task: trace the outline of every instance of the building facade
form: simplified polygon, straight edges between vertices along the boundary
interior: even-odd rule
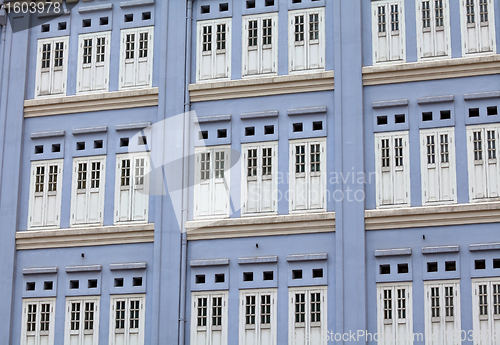
[[[1,293],[0,306],[6,316],[0,326],[1,344],[43,345],[82,344],[139,345],[151,344],[244,345],[353,343],[360,344],[500,344],[500,166],[497,162],[500,121],[499,45],[500,5],[499,0],[185,0],[68,0],[27,3],[4,1],[0,13],[0,149]]]

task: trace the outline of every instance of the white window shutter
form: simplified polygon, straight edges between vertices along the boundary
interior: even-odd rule
[[[147,221],[148,217],[149,195],[149,155],[136,155],[133,159],[133,166],[134,168],[132,172],[133,179],[132,183],[133,183],[131,200],[132,208],[131,212],[133,221]],[[141,165],[144,161],[144,176],[143,181],[145,182],[141,185],[136,183],[137,181],[137,170]]]
[[[132,157],[128,156],[117,156],[116,182],[115,199],[115,222],[121,222],[130,220],[131,199],[131,193],[133,173],[131,171],[130,177],[131,180],[129,186],[121,186],[121,169],[124,159],[131,159],[131,163],[130,165],[132,170],[133,166],[132,161]]]
[[[90,224],[102,224],[103,216],[104,201],[105,173],[105,158],[101,158],[103,159],[92,160],[89,162],[89,166],[88,185],[87,183],[88,191],[88,200],[87,223]],[[96,172],[99,171],[99,179],[95,181],[92,187],[92,176],[93,166],[95,164]]]
[[[438,139],[440,139],[441,135],[448,135],[449,164],[441,161],[441,157],[439,157],[439,176],[440,198],[441,201],[451,201],[455,200],[456,181],[455,158],[455,151],[454,149],[455,145],[453,131],[447,130],[448,131],[438,132]],[[441,142],[438,148],[441,156],[441,151],[442,147]]]
[[[43,164],[32,164],[31,182],[30,191],[30,206],[31,206],[29,223],[28,224],[28,228],[35,227],[40,227],[44,225],[44,208],[45,200],[44,193],[46,189],[45,182],[43,188],[44,192],[35,192],[35,183],[37,166],[45,168],[46,170],[47,166]],[[44,181],[45,179],[45,173],[44,175]]]
[[[45,219],[44,224],[45,226],[58,227],[60,223],[61,199],[62,161],[55,162],[49,162],[46,171],[46,183],[47,189],[45,189],[45,193],[46,197],[45,202]],[[57,176],[56,191],[48,191],[48,186],[49,172],[52,165],[57,172]]]
[[[135,84],[138,86],[145,86],[150,85],[151,77],[151,72],[153,53],[153,48],[154,44],[153,37],[153,29],[148,29],[147,31],[139,30],[137,34],[137,43],[136,47],[137,51],[137,79]],[[139,57],[139,40],[141,34],[145,34],[148,38],[148,42],[147,57]]]
[[[93,78],[94,79],[93,90],[108,90],[109,73],[110,55],[110,33],[104,33],[102,34],[97,34],[94,39],[94,47],[93,56],[94,54],[93,63],[94,67]],[[104,39],[104,61],[97,61],[98,56],[97,53],[97,47],[98,39]]]

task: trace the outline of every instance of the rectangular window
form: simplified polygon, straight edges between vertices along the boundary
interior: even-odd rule
[[[493,336],[500,326],[500,278],[496,277],[490,278],[473,279],[472,283],[473,305],[473,331],[481,335],[481,340],[487,344],[493,344],[496,342],[493,337]]]
[[[205,345],[216,344],[227,345],[227,292],[205,292],[201,293],[193,293],[191,298],[192,302],[191,323],[191,342],[195,344],[201,344]],[[217,338],[216,342],[210,341]]]
[[[41,344],[54,345],[54,331],[55,309],[55,299],[50,299],[45,298],[41,299],[23,299],[23,317],[21,333],[21,344]]]
[[[449,19],[448,0],[423,0],[416,1],[417,11],[417,39],[418,59],[441,57],[450,57],[450,37]]]
[[[57,37],[59,38],[42,39],[38,40],[37,70],[36,79],[36,88],[35,97],[50,95],[63,95],[66,93],[67,63],[68,59],[67,56],[69,37]]]
[[[109,344],[144,344],[145,320],[145,295],[122,295],[120,296],[112,296],[110,302],[111,309],[110,312],[110,325]]]
[[[318,344],[326,345],[327,342],[323,332],[326,331],[327,317],[326,287],[311,287],[309,288],[289,288],[289,298],[290,302],[289,311],[289,323],[292,328],[288,331],[296,336],[296,339],[310,339],[311,344]]]
[[[410,206],[410,200],[409,150],[408,139],[408,131],[399,132],[379,133],[375,134],[375,139],[376,177],[377,183],[376,185],[377,207],[392,206]],[[433,157],[428,156],[430,160]]]
[[[304,212],[310,210],[326,210],[326,198],[325,194],[326,184],[326,138],[318,138],[320,139],[296,140],[290,141],[290,170],[291,174],[290,181],[290,201],[289,203],[290,211]]]
[[[104,187],[105,165],[105,157],[87,157],[74,159],[73,187],[71,205],[71,225],[96,224],[102,224],[103,219],[104,201]],[[122,179],[126,179],[124,176]]]
[[[384,320],[392,320],[393,316],[392,315],[393,306],[392,308],[393,300],[392,295],[392,291],[391,289],[387,289],[383,291],[384,305]]]
[[[30,199],[29,202],[29,214],[28,229],[34,229],[44,227],[59,227],[60,223],[61,201],[61,184],[63,163],[62,160],[54,160],[50,161],[42,161],[32,162],[31,173]]]
[[[217,147],[205,147],[196,149],[196,171],[195,175],[196,181],[194,188],[195,198],[194,203],[195,213],[194,218],[211,217],[222,217],[229,216],[229,194],[230,176],[226,173],[227,165],[230,160],[230,146],[219,146]]]
[[[372,2],[372,20],[373,64],[391,62],[405,62],[405,45],[404,22],[404,16],[400,15],[404,12],[404,2],[399,0],[393,1],[380,1]]]
[[[494,21],[489,22],[489,17],[493,18],[493,13],[494,7],[492,4],[491,0],[466,0],[461,2],[461,18],[462,40],[462,53],[464,57],[471,54],[492,53],[496,52],[495,25]]]
[[[224,19],[205,21],[199,21],[197,26],[198,30],[197,41],[197,69],[196,78],[197,82],[201,81],[225,78],[230,78],[231,50],[231,19]],[[248,30],[245,31],[244,35],[248,35]],[[246,41],[242,44],[247,45]]]
[[[244,27],[243,34],[242,69],[242,76],[248,76],[266,74],[277,74],[277,37],[273,33],[273,27],[276,27],[278,18],[277,13],[270,13],[272,14],[254,15],[243,17],[243,23]]]
[[[248,214],[276,212],[276,175],[277,153],[277,143],[269,143],[247,144],[242,145],[243,161],[244,163],[242,181],[242,214]]]
[[[153,51],[153,44],[149,44],[153,41],[154,27],[145,27],[143,28],[125,29],[121,30],[121,43],[120,66],[120,81],[119,85],[120,89],[136,87],[152,87]]]
[[[115,223],[128,222],[132,221],[139,222],[148,222],[149,196],[149,153],[143,153],[125,154],[119,154],[116,158],[117,164],[115,181]]]
[[[70,344],[97,344],[98,340],[99,320],[99,315],[98,311],[99,301],[99,297],[91,297],[83,299],[81,297],[77,298],[70,297],[66,301],[66,320],[65,343]]]
[[[426,339],[432,339],[428,337],[434,334],[440,338],[443,344],[454,343],[454,336],[455,332],[460,332],[461,328],[460,313],[460,283],[457,281],[429,281],[424,283],[425,293],[425,335]]]
[[[77,83],[77,92],[106,91],[108,90],[109,70],[109,54],[110,32],[101,32],[93,34],[83,34],[79,36],[79,51],[78,60]],[[127,47],[130,45],[127,42]]]
[[[452,203],[456,202],[456,179],[454,133],[454,128],[449,129],[439,129],[421,130],[421,153],[422,201],[423,205],[437,203]]]
[[[411,283],[380,283],[377,287],[378,298],[377,307],[378,331],[379,339],[399,339],[407,339],[412,336],[412,301],[411,291],[412,287]]]
[[[289,11],[289,72],[325,69],[325,43],[324,8],[315,8],[311,9]]]

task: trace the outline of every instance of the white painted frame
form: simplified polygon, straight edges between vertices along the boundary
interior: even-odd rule
[[[422,0],[415,0],[416,10],[417,41],[417,56],[419,61],[451,58],[451,49],[450,26],[449,0],[443,0],[443,22],[445,51],[443,55],[437,55],[437,49],[436,37],[438,31],[442,31],[436,29],[435,10],[435,0],[430,0],[430,28],[423,28],[422,15]],[[431,39],[433,48],[433,52],[429,55],[425,57],[424,50],[424,32],[430,32],[432,37]]]
[[[141,27],[143,28],[123,29],[121,30],[120,59],[119,84],[119,90],[126,89],[148,88],[152,87],[153,72],[154,40],[154,27]],[[139,38],[141,33],[146,33],[148,36],[148,54],[147,58],[139,58]],[[125,55],[126,47],[126,34],[135,34],[134,49],[134,58],[127,60]],[[126,64],[132,64],[134,69],[134,81],[127,85],[126,76]],[[147,74],[147,82],[141,81],[140,78],[140,68],[144,63]]]
[[[404,0],[394,0],[392,1],[372,1],[371,5],[372,17],[372,51],[373,65],[380,64],[396,64],[406,62],[406,37]],[[378,33],[378,7],[383,6],[385,7],[386,23],[386,29],[385,33]],[[399,30],[395,31],[392,31],[391,24],[391,5],[398,5]],[[386,51],[388,58],[384,60],[380,58],[382,49],[379,44],[379,40],[384,40],[387,46]],[[394,45],[396,42],[399,45],[397,54],[401,58],[393,58],[396,54]]]
[[[486,278],[472,279],[472,303],[473,323],[474,345],[493,345],[497,344],[500,331],[500,314],[494,314],[493,295],[493,285],[498,285],[500,289],[500,277],[494,277],[490,278]],[[487,285],[487,315],[479,315],[479,298],[478,294],[479,290],[479,285]],[[496,341],[492,336],[496,331]]]
[[[65,326],[64,341],[65,344],[76,344],[70,340],[76,336],[78,345],[93,345],[98,345],[99,337],[100,301],[100,296],[80,296],[78,297],[67,297],[66,300]],[[80,303],[80,330],[71,331],[71,304],[75,302]],[[85,317],[85,304],[86,302],[94,303],[94,312],[93,327],[92,331],[84,329]],[[88,341],[91,338],[90,344]]]
[[[44,39],[39,39],[37,43],[37,58],[36,69],[35,92],[35,98],[64,96],[66,95],[68,66],[68,57],[69,51],[68,47],[69,43],[69,36],[62,36],[64,37],[59,37]],[[54,66],[55,52],[55,45],[61,41],[63,44],[63,64],[62,68]],[[42,70],[42,53],[43,45],[48,43],[51,45],[49,67]],[[48,92],[42,92],[42,73],[46,74],[46,78],[48,78]],[[59,83],[56,80],[56,74],[59,75],[60,81]],[[60,85],[55,85],[60,83],[63,83]]]
[[[228,345],[228,291],[206,291],[204,292],[192,292],[191,297],[191,331],[190,344],[203,345]],[[212,299],[215,297],[222,297],[222,319],[221,321],[222,325],[218,326],[212,325]],[[197,326],[197,308],[198,298],[207,298],[207,322],[206,326]],[[220,332],[220,342],[215,343],[211,341],[212,339],[213,332]],[[197,338],[201,337],[201,339]]]
[[[239,336],[239,345],[277,345],[277,289],[252,289],[250,290],[240,290]],[[271,307],[270,324],[261,324],[261,295],[270,295],[271,303]],[[255,296],[256,303],[255,306],[255,325],[246,325],[246,296]],[[255,342],[248,341],[247,343],[246,334],[248,332],[254,333]],[[270,333],[268,341],[263,341],[262,337],[264,332]]]
[[[289,319],[289,324],[288,335],[289,339],[288,344],[291,345],[307,345],[305,344],[323,345],[327,344],[326,332],[328,331],[327,326],[328,307],[327,298],[327,286],[313,286],[311,287],[299,287],[289,288],[289,305],[288,309]],[[295,293],[305,293],[305,322],[298,325],[295,322]],[[321,321],[312,325],[311,318],[311,293],[321,293]],[[310,341],[304,340],[303,336],[296,333],[302,329],[304,334],[309,337]],[[320,337],[319,341],[315,338],[319,336]],[[315,335],[312,334],[315,327]]]
[[[39,345],[41,342],[41,337],[44,336],[48,340],[43,344],[49,345],[53,345],[54,343],[55,314],[56,298],[31,298],[27,299],[23,299],[22,308],[22,315],[21,336],[20,345],[27,345],[33,343],[27,341],[27,337],[31,336],[35,338],[34,344]],[[28,336],[27,327],[27,310],[28,304],[37,304],[35,332],[31,332]],[[49,325],[49,331],[42,334],[42,332],[40,329],[40,323],[41,319],[40,315],[41,309],[40,304],[50,304]]]
[[[486,24],[481,23],[480,18],[480,7],[479,0],[473,0],[474,4],[474,10],[475,22],[468,24],[467,21],[467,17],[466,0],[460,0],[461,28],[462,56],[472,56],[488,54],[496,54],[495,16],[494,3],[492,0],[487,0],[488,16],[488,23]],[[474,35],[476,42],[472,48],[469,34]],[[480,42],[485,39],[488,40],[489,45],[486,47]],[[481,36],[488,34],[487,39]]]
[[[145,325],[145,319],[146,297],[144,294],[132,294],[128,295],[115,295],[110,297],[109,338],[109,345],[144,345]],[[115,326],[116,314],[115,310],[117,301],[125,301],[125,330],[116,332]],[[130,301],[138,299],[140,304],[139,321],[139,327],[137,330],[131,331],[130,326]],[[124,342],[117,341],[114,334],[124,334]],[[137,342],[131,343],[130,339],[131,335],[137,335]]]
[[[78,56],[77,81],[77,86],[76,90],[77,94],[80,94],[96,92],[105,92],[109,91],[109,78],[110,56],[110,47],[111,31],[101,32],[89,34],[83,34],[79,35]],[[85,39],[92,39],[92,48],[91,63],[84,66],[83,61],[83,51],[84,53],[83,45]],[[105,38],[104,53],[104,62],[97,62],[97,38]],[[90,89],[84,89],[83,80],[84,69],[90,69],[89,73],[91,77],[90,85]],[[98,75],[101,74],[104,79],[103,87],[98,87],[96,80]]]

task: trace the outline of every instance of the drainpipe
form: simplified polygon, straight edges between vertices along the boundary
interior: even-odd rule
[[[189,176],[190,136],[190,99],[188,87],[191,79],[192,24],[193,8],[193,0],[187,0],[186,33],[185,62],[184,91],[184,125],[183,132],[184,136],[183,147],[183,157],[182,180],[183,187],[182,192],[181,234],[181,259],[180,286],[180,302],[179,325],[179,330],[178,345],[185,345],[186,307],[187,252],[187,237],[185,224],[188,219]]]
[[[2,97],[4,93],[2,90],[3,85],[8,85],[8,81],[5,83],[3,83],[4,71],[5,67],[4,65],[5,57],[6,31],[7,23],[3,24],[5,25],[0,24],[0,39],[2,42],[2,48],[0,54],[0,104],[4,109],[4,119],[3,128],[4,126],[3,133],[3,147],[5,147],[5,139],[7,116],[7,96],[3,100],[4,104],[2,105]],[[0,175],[3,168],[3,160],[4,152],[0,156]],[[0,108],[0,119],[2,114],[2,109]],[[0,193],[2,189],[2,184],[0,182]],[[3,9],[3,6],[0,7],[0,13]],[[7,72],[6,77],[8,78],[10,77]],[[7,93],[5,91],[5,96]],[[12,46],[12,39],[11,44]]]

